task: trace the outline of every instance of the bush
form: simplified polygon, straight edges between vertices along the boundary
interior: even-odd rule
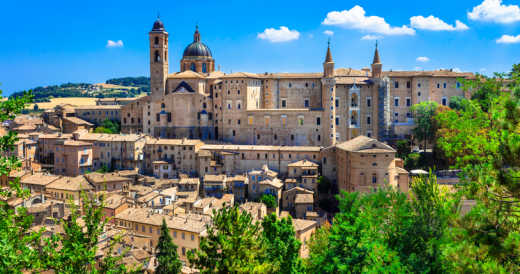
[[[404,162],[405,168],[408,170],[416,169],[420,167],[421,157],[422,156],[418,153],[411,153],[405,158]]]
[[[267,208],[275,208],[278,206],[278,202],[275,196],[268,194],[263,194],[260,199],[260,203],[261,202],[265,204]]]

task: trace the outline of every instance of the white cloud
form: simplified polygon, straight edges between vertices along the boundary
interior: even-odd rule
[[[110,40],[108,40],[106,46],[108,48],[124,47],[123,46],[123,41],[121,40],[116,41]]]
[[[520,7],[517,5],[503,5],[501,0],[485,0],[479,5],[474,7],[472,11],[467,14],[469,19],[479,21],[483,21],[500,23],[505,24],[520,21]]]
[[[299,39],[300,34],[298,31],[294,30],[290,30],[286,27],[282,25],[279,29],[271,28],[266,28],[263,32],[258,34],[257,37],[260,39],[267,40],[273,43],[286,42]]]
[[[498,39],[497,38],[496,43],[511,44],[516,43],[520,43],[520,35],[515,36],[511,35],[503,35]]]
[[[322,22],[323,25],[335,25],[350,29],[357,29],[363,31],[387,35],[415,35],[415,30],[407,26],[395,27],[389,25],[384,18],[376,16],[365,16],[365,10],[361,6],[355,5],[351,10],[336,11],[332,11],[328,13],[326,18]]]
[[[427,62],[431,60],[429,58],[424,56],[419,56],[421,57],[418,57],[417,56],[416,61],[420,62],[424,62],[422,63]]]
[[[382,36],[374,35],[366,35],[362,37],[361,40],[375,40],[382,39]]]
[[[335,35],[334,34],[334,32],[329,30],[325,30],[323,33],[326,35],[331,36]]]
[[[461,73],[462,71],[460,68],[456,67],[451,70],[454,72]]]
[[[438,18],[431,15],[427,17],[419,16],[414,16],[410,18],[411,26],[417,29],[436,31],[461,31],[469,29],[469,27],[463,23],[458,20],[455,21],[455,26],[449,24]]]

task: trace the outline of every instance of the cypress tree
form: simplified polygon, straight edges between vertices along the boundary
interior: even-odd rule
[[[168,273],[180,273],[182,267],[182,263],[179,259],[177,252],[177,246],[173,242],[164,218],[161,228],[161,233],[155,252],[158,265],[155,273],[159,274]]]

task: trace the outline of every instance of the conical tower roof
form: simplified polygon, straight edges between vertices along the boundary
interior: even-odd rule
[[[378,50],[378,45],[376,40],[376,46],[373,60],[373,64],[380,64],[381,62],[380,63],[380,58]]]
[[[326,56],[325,62],[328,63],[333,62],[332,55],[330,49],[330,40],[329,38],[328,45]]]

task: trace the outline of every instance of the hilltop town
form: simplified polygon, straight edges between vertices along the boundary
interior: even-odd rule
[[[342,191],[368,193],[387,187],[407,195],[413,178],[429,173],[420,169],[406,170],[404,159],[399,158],[396,143],[405,139],[415,151],[429,153],[428,145],[412,140],[413,130],[417,125],[411,106],[426,102],[435,102],[440,106],[448,107],[453,97],[471,98],[470,91],[461,87],[460,79],[475,79],[475,75],[447,70],[425,71],[385,71],[377,44],[369,67],[358,69],[336,68],[331,45],[324,49],[323,71],[314,73],[255,73],[239,72],[227,74],[215,69],[215,61],[208,46],[203,43],[197,27],[192,42],[184,50],[179,72],[170,73],[168,61],[168,34],[163,23],[158,18],[149,33],[150,63],[150,95],[134,98],[99,98],[94,105],[60,104],[37,115],[20,115],[2,124],[2,136],[9,131],[17,132],[18,139],[6,156],[14,156],[22,162],[21,167],[1,177],[1,186],[5,188],[18,177],[21,187],[31,192],[27,197],[6,199],[8,206],[13,209],[25,208],[34,217],[30,228],[36,231],[43,228],[45,237],[64,232],[58,220],[70,217],[72,205],[83,205],[85,194],[102,198],[104,216],[109,219],[98,244],[100,261],[108,251],[107,240],[116,235],[122,235],[121,247],[129,248],[123,260],[127,266],[142,265],[145,272],[154,273],[158,263],[155,257],[163,219],[170,231],[185,273],[194,273],[198,270],[189,266],[187,251],[198,249],[202,237],[206,237],[216,211],[236,205],[258,222],[273,213],[280,218],[291,216],[295,237],[302,243],[298,253],[303,259],[309,256],[309,241],[316,230],[331,223],[338,209],[335,195]],[[451,187],[459,182],[458,170],[436,170],[438,183]],[[121,133],[115,134],[93,132],[107,120],[120,124]],[[468,211],[475,202],[471,200],[464,200],[464,210]]]

